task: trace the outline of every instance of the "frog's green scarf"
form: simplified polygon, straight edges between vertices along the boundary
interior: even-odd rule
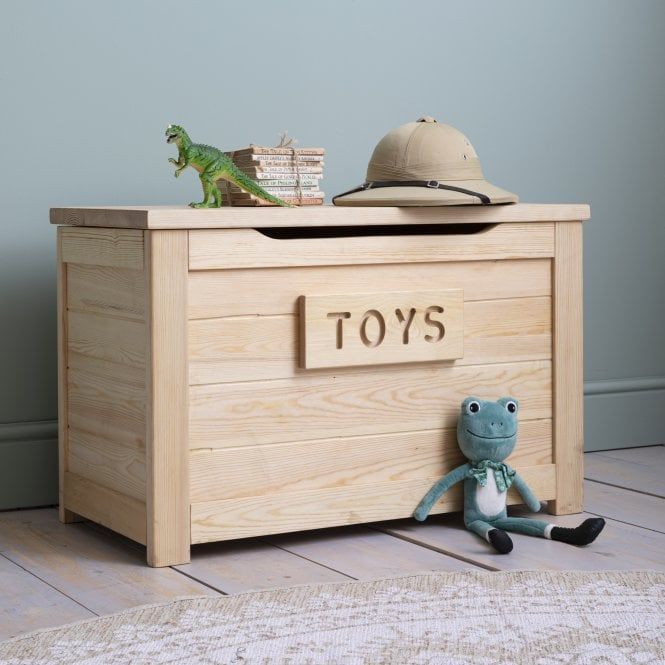
[[[512,485],[516,471],[504,463],[500,462],[496,462],[489,460],[484,460],[468,470],[468,476],[475,478],[481,486],[487,485],[487,472],[488,468],[493,469],[497,487],[500,492],[506,491]]]

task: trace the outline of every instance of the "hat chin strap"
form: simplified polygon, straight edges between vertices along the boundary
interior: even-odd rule
[[[490,198],[484,194],[467,189],[441,183],[436,180],[392,180],[388,181],[380,181],[366,182],[355,188],[337,195],[332,200],[333,204],[337,198],[361,191],[372,189],[391,187],[421,187],[458,192],[472,196],[477,197],[483,205],[487,205],[491,204]]]

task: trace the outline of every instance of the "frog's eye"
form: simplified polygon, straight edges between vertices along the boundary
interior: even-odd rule
[[[472,401],[467,404],[467,409],[469,413],[473,414],[477,413],[480,409],[480,403],[476,401]]]
[[[508,401],[505,406],[508,412],[511,413],[516,413],[517,409],[517,404],[513,401]]]

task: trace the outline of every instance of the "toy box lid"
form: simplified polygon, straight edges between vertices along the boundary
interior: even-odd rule
[[[225,207],[213,209],[195,209],[185,206],[111,206],[89,207],[58,207],[50,209],[50,223],[59,225],[147,229],[188,229],[286,227],[418,225],[427,224],[478,224],[574,221],[583,221],[590,217],[590,207],[585,204],[519,204],[480,206],[414,207],[339,207],[329,205],[295,208],[263,207]]]

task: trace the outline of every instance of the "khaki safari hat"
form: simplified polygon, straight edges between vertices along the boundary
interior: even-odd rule
[[[438,123],[434,118],[427,116],[392,130],[381,139],[375,148],[368,166],[365,184],[333,197],[333,204],[340,206],[415,206],[480,205],[514,203],[518,202],[518,196],[485,181],[477,154],[468,139],[458,130],[450,126]]]

